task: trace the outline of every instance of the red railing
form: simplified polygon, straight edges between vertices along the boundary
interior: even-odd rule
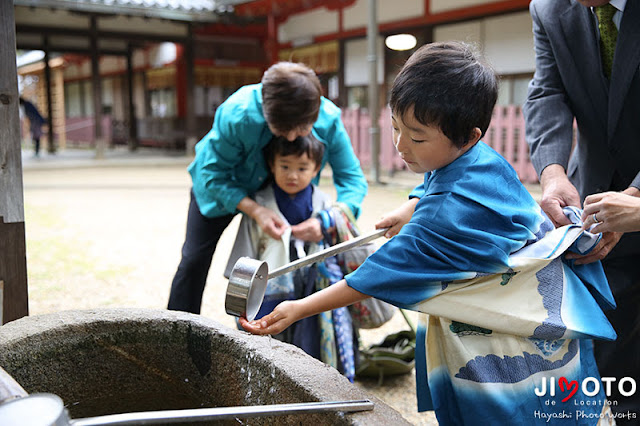
[[[65,119],[66,144],[73,146],[86,146],[94,143],[94,136],[95,132],[94,125],[95,119],[92,115],[85,117],[74,117]],[[102,136],[106,141],[111,141],[112,135],[111,116],[102,116]]]
[[[537,175],[530,161],[528,146],[525,140],[524,121],[520,107],[515,105],[503,107],[496,107],[493,113],[491,125],[482,140],[503,156],[515,169],[522,182],[529,183],[534,183],[538,181]],[[368,114],[365,110],[348,108],[342,110],[342,118],[346,129],[351,139],[354,150],[361,163],[365,167],[369,167],[371,163],[371,147],[369,131],[370,125],[370,119]],[[386,107],[381,113],[379,122],[380,130],[380,170],[390,173],[407,168],[399,157],[392,143],[390,112]]]

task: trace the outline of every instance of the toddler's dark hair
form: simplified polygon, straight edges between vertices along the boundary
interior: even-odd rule
[[[492,68],[482,60],[471,45],[460,42],[444,42],[427,44],[419,48],[407,61],[396,78],[391,89],[390,106],[395,116],[400,118],[413,106],[415,119],[423,125],[438,127],[459,149],[467,144],[474,128],[478,127],[484,135],[489,125],[498,94],[498,84],[496,75]]]
[[[294,141],[290,141],[283,137],[274,137],[264,149],[264,156],[268,165],[273,165],[275,160],[276,155],[283,156],[290,156],[288,155],[300,156],[306,153],[310,160],[314,161],[317,167],[321,165],[324,153],[324,145],[311,134],[307,136],[299,136]]]

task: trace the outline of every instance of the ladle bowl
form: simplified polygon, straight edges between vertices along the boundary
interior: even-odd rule
[[[295,270],[307,265],[320,261],[369,242],[384,235],[389,228],[381,228],[371,233],[348,240],[287,264],[270,272],[267,262],[253,259],[246,257],[241,257],[234,266],[229,278],[225,301],[225,309],[228,314],[239,317],[244,317],[249,321],[255,319],[263,300],[268,280]]]
[[[252,321],[258,313],[265,294],[268,276],[268,267],[267,262],[253,259],[246,257],[241,257],[235,264],[230,277],[226,295],[225,306],[226,312],[231,315],[239,317],[245,317],[248,321]]]

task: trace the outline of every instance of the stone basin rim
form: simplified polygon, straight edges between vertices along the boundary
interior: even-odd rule
[[[243,345],[247,350],[265,360],[268,354],[278,353],[278,356],[272,356],[267,360],[274,364],[275,368],[287,375],[317,401],[341,401],[369,399],[375,404],[375,409],[370,412],[349,414],[351,424],[406,424],[410,424],[396,411],[374,396],[367,393],[351,383],[336,370],[309,356],[297,347],[282,343],[266,336],[253,336],[245,332],[227,327],[212,319],[188,313],[158,309],[116,308],[114,309],[97,309],[64,311],[27,317],[13,321],[0,327],[0,350],[28,343],[29,339],[43,339],[90,325],[103,325],[107,328],[123,323],[153,323],[157,325],[185,324],[215,333],[217,337],[227,340],[232,344]]]

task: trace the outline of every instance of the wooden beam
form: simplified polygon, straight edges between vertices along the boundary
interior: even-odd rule
[[[96,29],[96,33],[99,39],[116,39],[134,42],[166,42],[183,43],[188,36],[157,35],[159,34],[144,34],[131,32],[107,31]],[[67,36],[78,37],[86,39],[89,38],[88,33],[92,28],[82,29],[62,28],[46,26],[34,25],[16,24],[16,32],[19,34],[33,34],[53,36]]]
[[[65,46],[53,46],[55,47],[50,47],[50,51],[60,53],[72,53],[85,55],[90,56],[91,52],[91,48],[81,48]],[[44,50],[43,44],[25,43],[18,43],[17,49],[24,50]],[[126,50],[112,49],[101,49],[100,51],[102,55],[115,56],[126,56],[127,53]],[[58,58],[53,58],[52,61],[53,61]],[[21,66],[21,70],[23,69]]]
[[[379,32],[383,35],[406,30],[478,19],[521,11],[528,11],[528,7],[530,0],[503,0],[474,6],[462,7],[433,14],[429,13],[430,3],[426,0],[425,5],[427,8],[424,15],[390,22],[379,23]],[[346,30],[339,28],[338,32],[317,35],[313,37],[313,43],[317,44],[329,41],[338,40],[344,40],[365,37],[367,32],[366,26],[362,26]],[[278,48],[283,49],[292,48],[292,42],[279,43]]]
[[[23,189],[19,121],[19,99],[18,92],[15,48],[14,13],[12,2],[0,1],[0,77],[0,139],[0,279],[3,283],[2,318],[3,323],[28,315],[28,304],[24,213]]]

